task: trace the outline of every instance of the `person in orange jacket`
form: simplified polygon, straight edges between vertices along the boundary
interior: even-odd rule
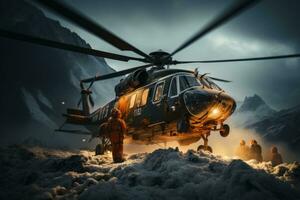
[[[121,113],[119,109],[114,108],[111,113],[111,117],[109,119],[107,123],[107,132],[111,142],[112,148],[112,154],[114,162],[119,163],[117,162],[122,162],[124,161],[123,156],[123,145],[124,135],[126,132],[126,125],[125,121],[121,118]]]
[[[251,139],[250,154],[250,159],[254,159],[258,161],[258,162],[262,162],[263,160],[262,154],[262,150],[261,146],[257,143],[257,141],[253,139],[252,141]]]
[[[235,153],[240,159],[245,160],[249,160],[249,156],[250,150],[249,146],[246,144],[245,140],[241,140],[240,143],[239,147],[236,149],[236,153]]]

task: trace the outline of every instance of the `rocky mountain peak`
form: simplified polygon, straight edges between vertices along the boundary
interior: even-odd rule
[[[252,96],[246,96],[242,104],[239,109],[239,112],[254,112],[259,115],[263,116],[267,116],[275,112],[275,110],[270,107],[259,95],[256,94]]]
[[[266,105],[265,101],[259,96],[256,94],[253,96],[246,96],[240,108],[239,107],[239,111],[243,112],[246,111],[255,111],[258,107]]]

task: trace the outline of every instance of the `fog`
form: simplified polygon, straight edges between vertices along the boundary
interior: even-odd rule
[[[230,158],[236,157],[235,153],[237,148],[239,144],[242,139],[246,141],[247,145],[251,146],[250,145],[250,140],[254,139],[262,146],[263,156],[264,161],[270,161],[270,152],[272,146],[276,146],[279,150],[283,157],[284,161],[289,162],[296,161],[294,160],[300,161],[298,155],[290,150],[286,144],[280,143],[274,143],[268,142],[262,138],[259,134],[251,130],[244,129],[233,127],[229,136],[224,138],[217,132],[212,132],[209,138],[209,144],[213,149],[213,154],[219,155]],[[198,142],[185,146],[180,146],[177,141],[149,145],[133,144],[124,144],[124,150],[125,154],[130,154],[137,153],[146,152],[150,153],[159,148],[166,149],[170,147],[174,148],[178,147],[180,151],[185,152],[191,149],[197,150],[197,147],[202,144],[203,144],[203,140],[199,140]]]

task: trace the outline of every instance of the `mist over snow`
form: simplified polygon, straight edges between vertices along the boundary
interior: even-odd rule
[[[300,105],[281,110],[276,110],[271,107],[268,102],[264,100],[261,96],[254,94],[256,95],[245,97],[244,102],[241,102],[237,109],[230,118],[225,122],[231,125],[231,134],[227,137],[232,139],[232,134],[237,138],[246,140],[247,142],[252,139],[256,139],[262,146],[266,159],[269,155],[271,146],[277,146],[287,161],[295,160],[299,161],[300,151],[300,129],[298,128],[300,112]],[[232,144],[238,144],[239,140],[235,140]],[[222,139],[226,142],[227,138]]]
[[[273,168],[270,162],[264,162],[259,164],[254,161],[245,162],[238,160],[226,159],[222,157],[203,152],[188,151],[183,153],[175,149],[159,149],[151,153],[131,154],[123,164],[113,164],[109,153],[102,156],[93,156],[93,153],[87,151],[73,152],[40,148],[30,148],[19,146],[12,146],[8,148],[0,148],[0,199],[99,199],[103,200],[110,199],[204,199],[224,200],[253,199],[259,200],[270,199],[284,199],[295,200],[300,198],[300,163],[285,163]]]

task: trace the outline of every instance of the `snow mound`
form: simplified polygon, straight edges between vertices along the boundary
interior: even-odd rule
[[[192,150],[183,153],[175,149],[159,149],[150,154],[144,153],[129,155],[124,163],[114,164],[110,155],[94,156],[92,152],[87,151],[71,152],[38,148],[30,148],[22,146],[14,146],[0,149],[0,199],[129,199],[212,199],[216,200],[231,199],[290,199],[300,199],[300,163],[283,164],[273,168],[269,162],[258,163],[254,161],[244,162],[240,160],[225,159],[206,152],[196,152]]]

